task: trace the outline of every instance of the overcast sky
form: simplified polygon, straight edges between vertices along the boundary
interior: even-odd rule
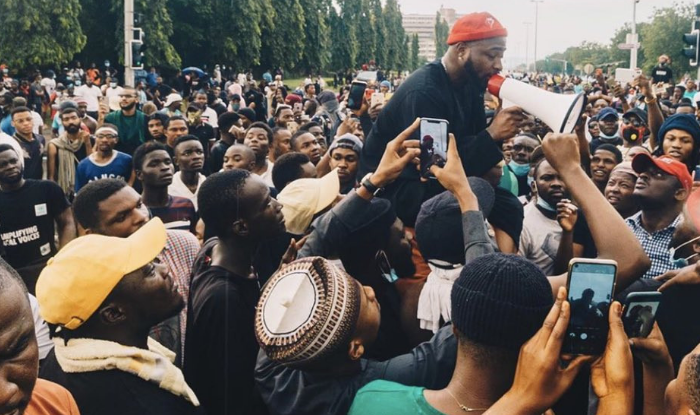
[[[579,45],[584,41],[595,41],[608,44],[616,29],[625,23],[632,21],[633,0],[544,0],[539,6],[539,23],[537,53],[539,59],[551,53],[562,52],[568,47]],[[458,14],[487,11],[494,15],[508,30],[508,50],[506,54],[507,64],[515,64],[523,61],[526,53],[526,37],[527,31],[524,22],[531,22],[528,55],[531,63],[534,55],[535,4],[528,0],[435,0],[431,1],[421,0],[398,0],[403,13],[428,14],[435,14],[441,6],[455,9]],[[648,21],[655,7],[660,8],[673,4],[673,0],[640,0],[637,6],[637,22]]]

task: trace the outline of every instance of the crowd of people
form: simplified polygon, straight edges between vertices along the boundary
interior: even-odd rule
[[[461,16],[449,34],[447,53],[399,82],[378,77],[367,86],[385,98],[375,104],[366,93],[359,109],[348,108],[348,86],[332,91],[319,76],[290,88],[281,74],[266,72],[259,83],[216,66],[211,74],[185,70],[168,86],[153,67],[139,85],[119,85],[117,71],[109,67],[70,68],[23,86],[5,72],[0,87],[0,216],[0,414],[208,414],[212,415],[397,414],[700,414],[700,325],[694,315],[700,290],[700,193],[694,180],[700,159],[700,115],[694,79],[675,85],[670,60],[663,55],[652,73],[623,84],[599,71],[593,78],[528,74],[516,78],[554,93],[585,94],[588,103],[574,132],[558,132],[520,107],[501,108],[499,99],[485,92],[488,80],[501,71],[507,30],[488,12]],[[568,326],[581,308],[590,309],[594,293],[588,288],[579,300],[566,290],[570,262],[580,258],[613,260],[617,265],[615,292],[608,308],[594,310],[596,319],[607,322],[607,344],[601,356],[562,354]],[[450,131],[445,160],[421,171],[420,125],[423,118],[447,120]],[[629,293],[663,292],[651,331],[651,307],[645,308],[645,329],[626,334],[621,317]]]

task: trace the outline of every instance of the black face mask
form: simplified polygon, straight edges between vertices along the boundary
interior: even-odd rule
[[[636,128],[632,126],[626,127],[628,126],[622,126],[622,136],[625,141],[632,142],[637,142],[643,138],[644,132],[642,128]]]

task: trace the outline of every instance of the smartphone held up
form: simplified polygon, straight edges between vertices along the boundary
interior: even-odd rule
[[[580,355],[599,355],[603,353],[607,340],[609,328],[608,314],[612,301],[616,278],[617,265],[615,261],[609,260],[574,258],[569,265],[567,289],[570,306],[570,319],[561,353]]]
[[[447,160],[448,126],[448,121],[440,119],[425,118],[421,118],[420,127],[420,147],[421,151],[420,158],[420,166],[421,176],[425,178],[435,178],[430,172],[430,166],[437,165],[443,168]]]

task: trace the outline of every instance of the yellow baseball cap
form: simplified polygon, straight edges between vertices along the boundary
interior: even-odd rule
[[[40,308],[40,313],[46,322],[59,325],[73,331],[88,320],[124,276],[144,266],[155,259],[165,246],[166,240],[166,229],[161,220],[155,217],[127,238],[113,237],[91,234],[74,239],[49,260],[39,277],[36,286],[36,295]]]
[[[338,169],[336,168],[321,178],[313,178],[299,179],[290,183],[281,191],[277,197],[278,202],[282,204],[282,211],[285,219],[287,231],[293,234],[303,235],[311,223],[314,215],[322,211],[332,204],[339,195],[340,187],[340,183],[338,175]]]

